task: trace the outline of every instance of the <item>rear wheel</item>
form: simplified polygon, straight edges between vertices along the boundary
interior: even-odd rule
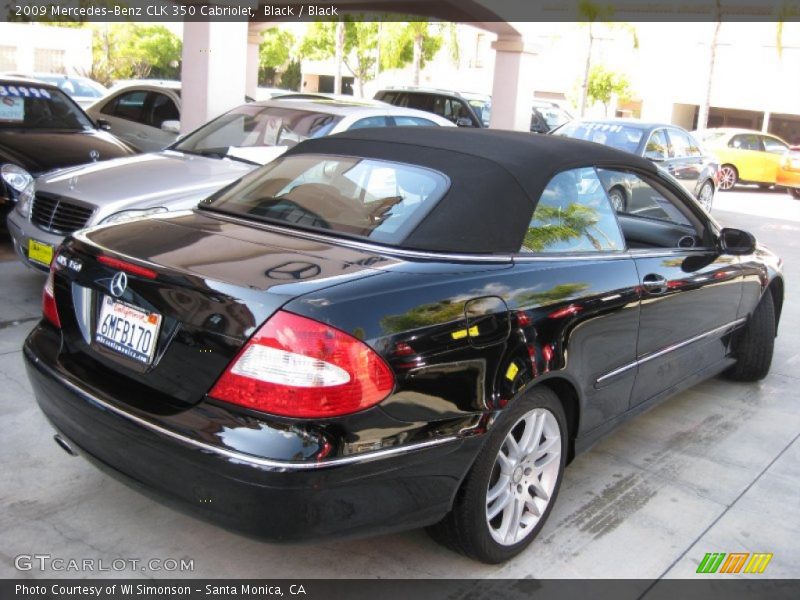
[[[707,212],[711,211],[713,201],[714,193],[714,188],[713,183],[708,179],[702,186],[697,196],[699,202]]]
[[[501,414],[491,431],[490,436],[465,479],[449,514],[429,531],[437,541],[472,558],[488,563],[500,563],[518,554],[528,546],[542,528],[553,506],[560,486],[566,459],[567,428],[563,407],[555,394],[549,388],[537,387],[518,399]]]
[[[771,291],[767,289],[743,330],[739,331],[734,339],[733,353],[738,362],[724,373],[731,379],[739,381],[756,381],[765,377],[769,371],[773,354],[775,334],[775,311]]]
[[[738,171],[733,165],[725,164],[720,168],[719,177],[719,189],[725,191],[732,189],[738,181]]]

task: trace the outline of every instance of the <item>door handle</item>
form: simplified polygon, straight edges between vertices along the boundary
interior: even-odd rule
[[[658,274],[648,274],[643,279],[643,286],[649,294],[661,294],[667,291],[668,287],[666,278]]]

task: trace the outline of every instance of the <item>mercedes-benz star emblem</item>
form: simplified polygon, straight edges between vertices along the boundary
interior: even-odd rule
[[[127,286],[127,275],[123,272],[119,272],[114,275],[109,285],[109,289],[112,295],[116,297],[121,297],[126,290]]]
[[[321,272],[321,268],[316,264],[308,262],[293,261],[278,265],[267,270],[264,274],[270,279],[282,281],[293,281],[311,278],[315,277]]]
[[[97,150],[93,149],[89,152],[89,156],[93,162],[95,162],[100,158],[100,154]]]

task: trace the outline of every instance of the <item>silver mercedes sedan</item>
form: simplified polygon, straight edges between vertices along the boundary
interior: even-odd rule
[[[90,226],[112,223],[168,211],[192,208],[201,200],[260,166],[276,158],[300,141],[358,128],[408,126],[454,126],[447,120],[429,113],[370,101],[363,102],[321,98],[308,99],[286,98],[242,105],[209,122],[162,151],[53,171],[40,176],[9,215],[7,222],[17,256],[30,267],[44,271],[48,269],[57,247],[67,234]]]

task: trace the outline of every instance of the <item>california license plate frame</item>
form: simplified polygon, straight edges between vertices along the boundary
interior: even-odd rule
[[[152,364],[154,358],[162,322],[162,315],[107,295],[103,295],[101,301],[94,337],[94,342],[117,355],[127,358],[142,366],[148,366]]]

